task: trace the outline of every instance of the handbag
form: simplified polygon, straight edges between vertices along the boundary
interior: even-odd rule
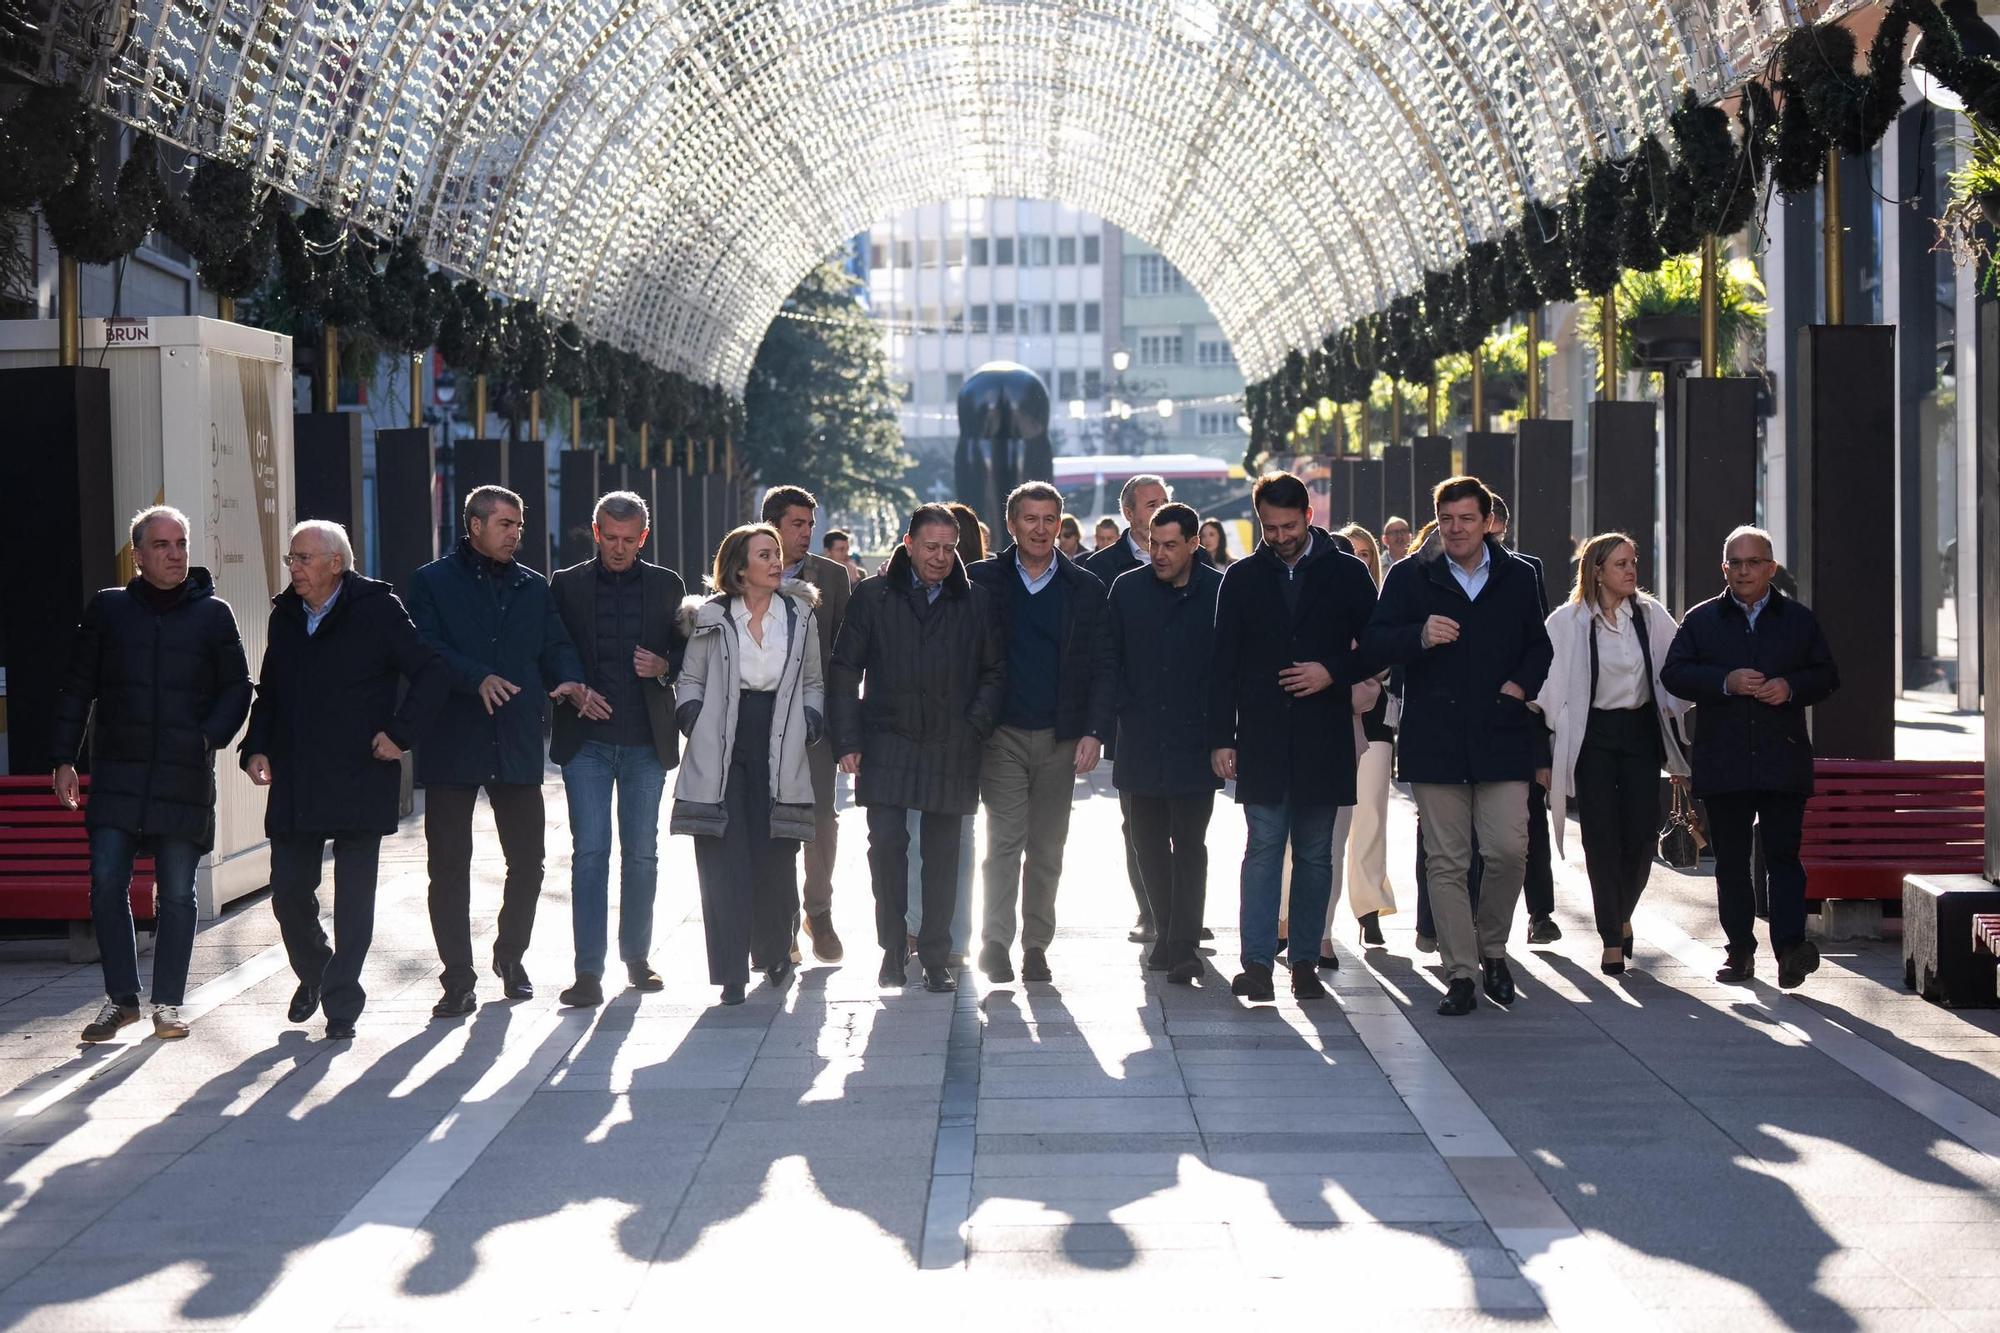
[[[1658,854],[1661,861],[1675,869],[1690,870],[1698,866],[1702,850],[1707,846],[1707,840],[1700,830],[1693,797],[1685,786],[1676,783],[1672,788],[1672,802],[1670,812],[1660,832]]]

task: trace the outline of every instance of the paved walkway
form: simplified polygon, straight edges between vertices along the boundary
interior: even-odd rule
[[[1516,955],[1523,997],[1514,1010],[1438,1019],[1435,959],[1414,955],[1409,913],[1388,920],[1389,948],[1360,952],[1345,921],[1335,1000],[1245,1007],[1211,974],[1198,989],[1168,988],[1139,970],[1113,800],[1079,787],[1052,983],[879,995],[859,819],[846,820],[836,912],[851,958],[725,1011],[706,985],[687,840],[673,839],[661,897],[658,996],[622,992],[594,1013],[555,1008],[568,968],[566,832],[552,781],[549,886],[530,964],[542,997],[510,1005],[489,980],[472,1020],[431,1023],[436,969],[423,910],[422,841],[411,828],[389,845],[369,1007],[357,1043],[334,1047],[282,1018],[292,983],[261,897],[205,927],[197,944],[192,1040],[79,1049],[74,1036],[99,1001],[97,973],[40,944],[0,944],[0,1328],[684,1327],[688,1318],[941,1321],[954,1328],[1100,1327],[1106,1318],[1272,1314],[1347,1327],[1977,1328],[2000,1325],[2000,1014],[1946,1012],[1903,994],[1897,943],[1827,946],[1827,964],[1799,997],[1717,986],[1710,880],[1659,870],[1638,923],[1638,966],[1619,981],[1599,976],[1580,870],[1562,868],[1563,942]],[[1234,971],[1234,875],[1243,823],[1226,808],[1213,822],[1215,965]],[[497,907],[499,859],[484,811],[475,900]],[[1412,819],[1399,797],[1391,864],[1407,885]]]

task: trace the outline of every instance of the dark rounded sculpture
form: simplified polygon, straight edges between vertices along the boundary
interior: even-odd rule
[[[956,496],[974,508],[998,536],[1004,531],[1005,496],[1025,480],[1052,480],[1052,449],[1049,437],[1050,394],[1047,387],[1034,372],[1013,362],[995,361],[985,364],[967,378],[958,396],[959,440],[955,460]]]

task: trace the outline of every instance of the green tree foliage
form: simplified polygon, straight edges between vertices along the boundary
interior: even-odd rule
[[[833,264],[822,264],[806,277],[789,298],[767,332],[751,369],[744,398],[746,425],[736,449],[737,468],[769,485],[788,483],[806,486],[828,507],[856,507],[874,504],[910,505],[915,500],[904,479],[913,462],[903,449],[897,418],[898,399],[890,380],[879,333],[856,298],[854,281]]]

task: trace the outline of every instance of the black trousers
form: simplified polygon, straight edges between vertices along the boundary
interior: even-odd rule
[[[473,811],[479,786],[431,785],[426,787],[425,827],[431,925],[443,967],[442,981],[447,991],[470,989],[476,981],[469,922]],[[494,953],[495,961],[518,962],[529,948],[543,876],[545,813],[542,787],[538,784],[491,784],[485,784],[505,863],[505,878]]]
[[[1523,888],[1523,900],[1531,918],[1552,916],[1554,909],[1554,887],[1551,839],[1548,809],[1548,789],[1532,779],[1528,785],[1528,849]]]
[[[1659,837],[1660,811],[1659,795],[1660,747],[1658,717],[1653,705],[1630,709],[1591,709],[1575,767],[1575,800],[1597,929],[1605,948],[1618,948],[1649,877]]]
[[[1767,877],[1771,946],[1778,956],[1805,939],[1806,916],[1805,901],[1806,875],[1799,855],[1806,798],[1798,794],[1765,791],[1712,794],[1703,798],[1715,857],[1719,917],[1731,951],[1755,953],[1755,906],[1751,875],[1753,821],[1759,833]]]
[[[922,917],[918,938],[918,957],[924,967],[946,967],[950,951],[950,932],[956,905],[957,869],[964,816],[923,811],[919,820]],[[875,900],[878,944],[886,953],[901,957],[906,953],[910,838],[905,807],[871,806],[867,810],[869,860]]]
[[[789,960],[798,900],[797,871],[799,840],[772,838],[770,828],[772,793],[769,753],[775,693],[745,690],[739,695],[737,728],[725,790],[726,830],[722,837],[701,836],[694,838],[710,979],[716,985],[746,983],[750,965],[764,971]]]
[[[1196,959],[1204,911],[1208,860],[1205,838],[1216,798],[1212,791],[1188,796],[1164,797],[1135,796],[1129,797],[1130,846],[1140,861],[1151,918],[1158,930],[1158,941],[1152,946],[1150,962],[1153,967],[1168,968]]]
[[[380,835],[333,835],[334,875],[334,936],[331,948],[321,923],[317,890],[322,880],[322,857],[328,835],[306,835],[272,839],[270,864],[272,904],[291,967],[302,983],[322,989],[322,1008],[329,1023],[357,1021],[367,997],[359,978],[372,940],[380,843]]]
[[[1163,929],[1163,923],[1154,910],[1150,893],[1146,886],[1144,861],[1139,853],[1134,834],[1133,798],[1120,790],[1119,797],[1121,813],[1121,835],[1124,845],[1127,875],[1135,900],[1140,924]]]

